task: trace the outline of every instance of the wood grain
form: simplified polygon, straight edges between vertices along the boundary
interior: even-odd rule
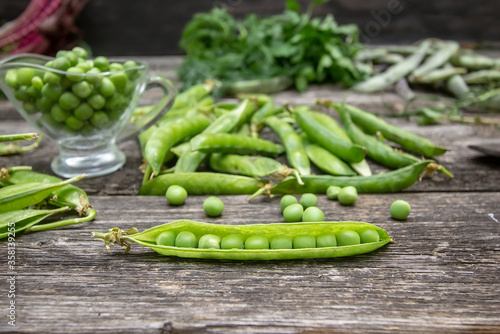
[[[455,174],[453,180],[436,173],[398,194],[361,195],[354,206],[343,206],[320,195],[318,205],[324,212],[327,220],[346,220],[371,222],[387,230],[394,242],[373,253],[349,258],[260,262],[195,260],[160,256],[148,249],[133,244],[131,254],[124,254],[122,247],[114,246],[109,253],[101,241],[91,238],[91,231],[104,232],[116,226],[126,229],[135,226],[141,230],[181,218],[225,224],[265,223],[282,221],[278,197],[259,197],[249,203],[246,196],[221,196],[226,206],[222,217],[210,218],[203,213],[202,204],[206,196],[190,196],[184,206],[170,207],[162,196],[135,197],[141,182],[141,157],[137,141],[131,140],[120,145],[127,157],[126,166],[111,175],[82,181],[78,185],[87,191],[98,214],[94,222],[74,227],[23,235],[16,238],[16,277],[17,333],[407,333],[500,333],[500,205],[500,161],[469,149],[469,144],[500,143],[500,130],[490,126],[447,124],[421,127],[409,120],[385,117],[389,122],[431,139],[450,149],[437,160]],[[31,165],[34,170],[51,174],[50,163],[58,151],[54,144],[44,138],[38,149],[19,156],[0,157],[0,166]],[[341,101],[347,92],[338,86],[315,86],[305,93],[284,92],[276,95],[276,103],[313,104],[317,98],[329,98]],[[384,103],[396,106],[402,101],[395,95],[388,91],[382,95],[349,94],[348,102],[380,114],[388,113]],[[33,130],[13,109],[9,102],[0,102],[0,134]],[[408,220],[401,222],[390,219],[389,206],[395,199],[405,199],[411,204],[412,212]],[[150,62],[152,72],[170,75],[181,58],[154,57]],[[0,273],[1,309],[6,310],[9,271],[5,260]],[[0,332],[13,332],[2,313]],[[8,244],[0,241],[0,254],[8,254]],[[384,168],[370,161],[375,173]],[[480,115],[499,118],[498,114]],[[152,93],[146,101],[155,101]]]

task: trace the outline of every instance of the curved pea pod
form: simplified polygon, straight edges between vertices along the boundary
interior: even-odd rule
[[[162,255],[189,258],[196,258],[226,260],[286,260],[316,258],[328,258],[352,256],[371,252],[387,244],[392,241],[387,232],[378,226],[369,223],[357,222],[272,223],[268,224],[225,225],[182,220],[150,228],[140,233],[135,233],[136,229],[130,229],[128,233],[117,228],[112,229],[109,233],[92,233],[93,238],[103,239],[108,250],[110,244],[116,243],[126,247],[126,252],[130,251],[130,243],[135,243],[152,249]],[[377,241],[341,246],[315,247],[295,249],[248,249],[244,248],[222,249],[187,248],[157,245],[156,238],[162,233],[169,231],[177,234],[183,231],[188,231],[194,234],[197,241],[203,236],[209,234],[222,238],[227,235],[236,234],[245,240],[249,237],[259,235],[271,240],[276,237],[288,237],[292,239],[300,235],[307,235],[315,238],[325,234],[339,235],[342,231],[352,231],[359,235],[368,230],[375,231],[378,236]]]
[[[293,174],[297,178],[297,182],[302,183],[300,175],[297,171],[282,164],[276,160],[268,157],[231,154],[219,154],[211,154],[209,161],[210,168],[218,172],[231,174],[242,175],[261,178],[269,176],[276,179],[283,179]]]
[[[156,176],[160,171],[166,157],[172,147],[183,140],[196,135],[203,131],[210,124],[210,120],[206,117],[202,115],[195,115],[191,117],[184,117],[164,124],[155,129],[145,145],[144,152],[144,156]]]
[[[408,150],[414,152],[419,153],[429,158],[444,154],[446,152],[446,148],[440,146],[428,139],[417,135],[390,124],[378,117],[370,113],[350,105],[346,104],[345,107],[355,124],[359,126],[366,133],[374,135],[380,132],[384,138],[399,144]],[[325,105],[334,106],[336,105],[330,102],[326,102]]]
[[[62,207],[61,208],[44,210],[28,209],[15,210],[3,213],[0,213],[0,239],[8,237],[10,235],[14,235],[21,232],[29,232],[31,228],[51,216],[71,210],[70,206]],[[14,230],[12,233],[12,226]]]
[[[171,110],[179,109],[184,107],[191,106],[195,102],[200,100],[207,96],[213,91],[214,87],[214,83],[208,80],[207,82],[193,86],[181,93],[177,94],[177,95],[171,108]]]
[[[205,134],[201,134],[191,139],[190,143],[192,151],[199,151],[203,153],[229,153],[236,154],[253,155],[276,156],[284,152],[283,146],[272,142],[268,140],[250,137],[244,135],[224,133],[209,133]]]
[[[438,166],[432,161],[426,160],[395,170],[366,177],[360,176],[341,176],[319,175],[302,176],[303,185],[298,185],[294,178],[290,177],[276,184],[269,184],[265,185],[251,196],[250,195],[249,201],[261,194],[267,193],[268,195],[279,194],[301,194],[306,193],[325,194],[329,186],[336,186],[340,187],[353,186],[356,188],[358,193],[391,193],[398,192],[413,185],[419,178],[424,171],[426,172],[435,170]]]
[[[329,151],[318,145],[306,142],[305,143],[305,148],[308,156],[311,161],[320,169],[324,172],[331,175],[335,175],[352,176],[357,175],[356,172],[343,161]]]
[[[39,203],[46,199],[52,192],[63,187],[64,186],[83,179],[87,176],[81,175],[64,181],[56,183],[32,182],[11,185],[0,189],[0,212],[4,212],[26,208]]]
[[[169,186],[174,185],[182,186],[191,195],[213,194],[224,195],[251,194],[258,190],[263,181],[250,177],[220,173],[200,172],[194,172],[190,173],[185,173],[163,174],[156,177],[146,182],[139,190],[138,195],[164,195]]]
[[[312,141],[320,145],[334,154],[346,162],[356,163],[360,162],[365,158],[366,152],[365,148],[343,139],[335,134],[309,114],[309,112],[305,110],[301,110],[297,108],[294,112],[297,122],[302,129]]]
[[[285,149],[288,163],[302,175],[309,175],[311,172],[309,159],[306,152],[301,138],[295,131],[291,125],[284,121],[274,116],[266,117],[265,125],[269,126],[279,137]]]

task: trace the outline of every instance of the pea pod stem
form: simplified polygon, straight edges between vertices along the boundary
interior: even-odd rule
[[[26,146],[22,146],[20,145],[16,142],[7,144],[8,145],[2,144],[0,144],[0,156],[10,155],[21,154],[29,151],[34,149],[38,147],[41,140],[43,136],[41,135],[39,136],[38,136],[35,142],[31,144]]]
[[[93,220],[96,216],[96,211],[93,209],[89,210],[87,210],[87,213],[85,217],[79,218],[68,219],[55,222],[38,225],[35,225],[31,227],[26,230],[26,233],[43,231],[56,228],[60,228],[66,226],[79,224]]]
[[[21,134],[14,134],[4,135],[0,135],[0,142],[16,141],[25,140],[31,140],[35,139],[39,137],[37,133],[23,133]]]

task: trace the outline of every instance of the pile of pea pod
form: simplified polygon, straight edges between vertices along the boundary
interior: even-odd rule
[[[351,89],[358,92],[367,93],[379,92],[394,86],[396,91],[406,99],[407,107],[403,112],[404,116],[418,116],[420,124],[428,124],[435,123],[441,120],[460,120],[460,108],[469,107],[484,110],[500,110],[500,60],[480,54],[469,49],[462,48],[458,42],[435,39],[427,39],[410,46],[393,46],[370,48],[365,49],[356,54],[356,60],[370,65],[373,70],[371,77],[354,85]],[[430,107],[423,107],[412,110],[407,106],[418,97],[413,88],[425,88],[433,90],[439,90],[453,97],[452,103],[448,106]]]
[[[85,174],[65,180],[46,174],[35,172],[28,166],[17,166],[0,169],[0,239],[6,238],[10,241],[15,239],[18,234],[42,231],[90,221],[95,218],[96,212],[92,207],[85,192],[72,184],[85,178]],[[71,215],[72,211],[80,216]]]
[[[327,114],[308,106],[276,106],[271,95],[241,95],[236,101],[215,102],[211,94],[212,85],[207,83],[194,86],[178,95],[171,110],[153,126],[140,134],[139,140],[145,164],[143,184],[139,190],[138,195],[165,195],[167,188],[172,185],[183,186],[190,195],[249,194],[251,200],[259,195],[314,193],[324,195],[329,186],[354,186],[359,193],[381,193],[398,192],[410,186],[420,178],[423,173],[430,173],[437,170],[451,177],[451,173],[432,159],[446,152],[446,148],[388,123],[372,114],[350,105],[338,104],[328,101],[315,101],[323,107],[333,108],[339,113],[342,124]],[[390,171],[373,175],[367,159],[387,167]],[[263,138],[263,129],[276,135],[273,141]],[[387,141],[392,141],[407,152],[392,147]],[[314,174],[313,165],[321,172]]]

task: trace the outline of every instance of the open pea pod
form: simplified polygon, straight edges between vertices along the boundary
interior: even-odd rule
[[[132,242],[152,249],[162,255],[190,258],[219,259],[226,260],[284,260],[297,259],[342,257],[363,254],[373,251],[392,241],[387,232],[381,228],[369,223],[357,222],[311,222],[289,223],[253,224],[243,225],[224,225],[181,220],[150,228],[138,234],[135,228],[126,232],[115,227],[108,233],[92,233],[92,237],[104,240],[106,247],[113,243],[117,243],[125,247],[127,253]],[[204,236],[211,235],[218,239],[222,239],[229,235],[237,235],[241,237],[244,245],[247,239],[254,236],[265,237],[270,243],[275,238],[287,237],[293,239],[298,236],[308,236],[315,239],[325,235],[334,235],[340,241],[341,234],[347,232],[362,235],[368,230],[376,237],[368,242],[362,242],[362,238],[353,244],[345,245],[338,245],[334,242],[335,246],[279,249],[249,249],[245,247],[228,249],[188,247],[168,246],[158,245],[156,241],[159,235],[165,232],[171,232],[177,236],[182,232],[191,232],[198,242]]]

